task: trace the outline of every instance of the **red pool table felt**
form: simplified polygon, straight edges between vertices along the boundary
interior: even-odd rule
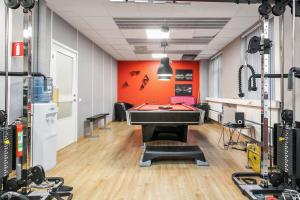
[[[196,108],[186,105],[182,104],[178,105],[179,104],[173,105],[156,105],[146,104],[142,104],[142,105],[135,107],[134,110],[147,111],[163,110],[170,111],[193,111],[197,110]],[[162,106],[169,106],[173,108],[170,109],[159,109],[161,108],[158,108]]]

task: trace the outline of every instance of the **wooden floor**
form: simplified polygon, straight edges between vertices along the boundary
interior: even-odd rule
[[[199,126],[190,126],[188,144],[197,144],[202,148],[209,163],[209,166],[197,166],[191,161],[162,161],[156,162],[150,167],[139,167],[138,163],[142,152],[141,133],[140,126],[129,126],[123,122],[114,122],[109,125],[110,129],[99,131],[100,137],[98,140],[92,140],[84,139],[66,148],[59,153],[57,167],[46,174],[50,176],[61,176],[65,178],[66,184],[74,187],[74,199],[89,200],[103,200],[101,199],[121,200],[197,200],[207,199],[212,200],[228,200],[236,199],[241,200],[246,199],[237,188],[231,180],[231,174],[240,171],[245,171],[246,157],[245,153],[235,150],[224,150],[217,146],[217,142],[221,129],[220,125],[214,124],[207,124]]]

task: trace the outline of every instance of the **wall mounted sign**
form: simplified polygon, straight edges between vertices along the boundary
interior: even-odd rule
[[[192,81],[193,79],[193,71],[191,70],[176,70],[176,81]]]
[[[13,42],[12,45],[12,56],[24,56],[24,43],[22,42]]]
[[[175,95],[178,96],[192,96],[192,84],[176,84],[175,87]]]

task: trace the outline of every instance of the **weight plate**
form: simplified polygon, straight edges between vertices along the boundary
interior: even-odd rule
[[[29,9],[29,10],[33,8],[35,4],[35,0],[21,0],[21,4],[23,8],[28,9]]]
[[[274,5],[272,9],[272,13],[276,16],[280,16],[285,12],[286,8],[284,4],[282,3],[278,3]]]
[[[5,5],[9,8],[14,9],[15,9],[19,8],[20,4],[20,0],[4,0]]]
[[[272,10],[272,8],[270,4],[271,3],[265,2],[263,3],[259,6],[259,10],[258,8],[260,14],[264,16],[269,15]]]

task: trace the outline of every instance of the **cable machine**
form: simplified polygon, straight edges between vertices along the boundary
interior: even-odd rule
[[[0,147],[1,151],[0,160],[0,200],[8,200],[17,199],[24,200],[39,199],[43,200],[50,199],[56,199],[60,200],[65,196],[68,200],[72,200],[73,195],[71,192],[73,188],[68,186],[64,186],[64,179],[60,177],[46,177],[42,166],[32,166],[31,153],[32,139],[31,135],[32,121],[32,77],[44,77],[45,85],[47,77],[39,72],[32,72],[33,65],[32,60],[33,45],[32,44],[32,31],[34,27],[32,25],[33,8],[38,5],[38,1],[34,0],[3,0],[6,6],[5,15],[5,72],[0,72],[0,76],[5,76],[5,111],[0,111]],[[8,59],[9,55],[8,51],[9,41],[9,33],[8,31],[10,27],[9,21],[9,15],[10,9],[18,9],[21,5],[24,15],[24,43],[23,72],[8,72]],[[11,125],[9,125],[7,117],[8,105],[8,76],[23,77],[23,114],[22,118]],[[9,177],[12,170],[16,170],[16,177],[14,178]],[[14,131],[17,134],[14,136]]]
[[[253,200],[264,199],[266,195],[273,195],[277,197],[282,197],[282,199],[300,199],[298,191],[300,187],[300,125],[295,120],[295,92],[294,79],[300,77],[300,68],[295,68],[295,23],[296,17],[300,17],[300,0],[214,0],[172,0],[173,3],[185,1],[200,2],[248,3],[249,4],[260,3],[258,11],[261,16],[261,37],[253,37],[249,44],[248,53],[252,53],[260,52],[261,58],[261,74],[255,74],[253,69],[246,64],[241,66],[239,70],[239,96],[243,97],[241,82],[241,75],[242,69],[247,67],[251,70],[252,74],[248,82],[248,90],[257,90],[255,78],[261,78],[261,154],[260,173],[236,173],[232,175],[232,179],[239,188],[248,198]],[[271,121],[269,121],[270,98],[270,83],[265,78],[281,78],[281,124],[274,124],[273,143],[274,163],[279,171],[278,173],[269,173],[269,157],[271,150],[269,145],[271,144],[270,138],[270,134],[268,126]],[[281,20],[281,39],[280,43],[281,63],[281,74],[270,74],[270,51],[272,46],[272,42],[269,38],[269,17],[271,13],[275,16],[280,16]],[[288,5],[290,7],[293,15],[293,66],[288,74],[284,74],[284,23],[284,14]],[[292,103],[293,111],[284,110],[284,78],[289,78],[289,89],[293,89],[293,94]],[[273,161],[271,160],[271,166]]]

